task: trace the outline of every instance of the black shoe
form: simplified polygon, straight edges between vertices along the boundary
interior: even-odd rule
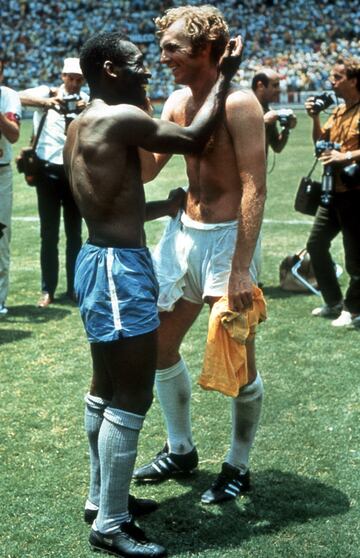
[[[124,558],[158,558],[165,557],[167,553],[164,547],[149,541],[146,537],[144,532],[132,521],[130,522],[122,523],[114,534],[104,535],[92,528],[89,539],[92,550],[106,552],[112,555]]]
[[[195,446],[190,452],[182,455],[180,454],[169,453],[167,443],[164,448],[156,456],[152,462],[139,468],[134,470],[133,479],[139,482],[153,482],[162,481],[177,476],[184,476],[192,474],[198,464],[198,454]]]
[[[202,504],[218,504],[233,499],[247,491],[250,490],[250,472],[248,471],[244,474],[240,473],[238,468],[232,466],[225,462],[222,465],[222,469],[216,480],[208,490],[202,495],[201,500]]]
[[[129,494],[128,505],[128,509],[129,513],[135,517],[137,517],[151,513],[157,509],[158,505],[156,501],[151,499],[147,499],[137,498]],[[93,523],[97,516],[98,510],[88,509],[85,508],[84,513],[84,521],[89,524]]]

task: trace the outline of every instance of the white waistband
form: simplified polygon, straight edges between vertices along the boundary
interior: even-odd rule
[[[182,212],[180,219],[183,224],[187,227],[200,230],[215,230],[221,228],[233,228],[237,227],[238,222],[235,220],[225,222],[211,223],[207,223],[196,221],[192,219],[184,212]]]

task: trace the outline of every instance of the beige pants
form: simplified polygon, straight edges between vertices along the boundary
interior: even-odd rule
[[[9,287],[10,248],[11,228],[12,198],[13,200],[12,181],[12,170],[10,166],[0,167],[0,223],[6,225],[6,227],[3,231],[3,235],[0,239],[0,305],[4,304],[8,293]]]

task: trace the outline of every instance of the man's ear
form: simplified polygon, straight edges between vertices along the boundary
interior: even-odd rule
[[[117,75],[115,71],[114,64],[110,60],[106,60],[103,65],[103,67],[105,71],[106,74],[112,77],[117,77]]]
[[[207,58],[208,57],[210,58],[212,47],[212,43],[210,42],[206,42],[199,51],[203,56]]]

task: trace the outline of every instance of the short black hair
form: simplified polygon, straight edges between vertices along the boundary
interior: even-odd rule
[[[127,62],[125,43],[130,43],[128,38],[123,32],[109,32],[95,35],[89,38],[82,47],[80,51],[80,66],[84,76],[88,83],[90,89],[96,89],[99,83],[104,63],[107,59],[122,66]]]
[[[263,72],[259,72],[253,77],[251,87],[253,91],[255,91],[258,83],[260,82],[261,83],[265,86],[263,87],[268,87],[268,86],[270,82],[270,78]]]

